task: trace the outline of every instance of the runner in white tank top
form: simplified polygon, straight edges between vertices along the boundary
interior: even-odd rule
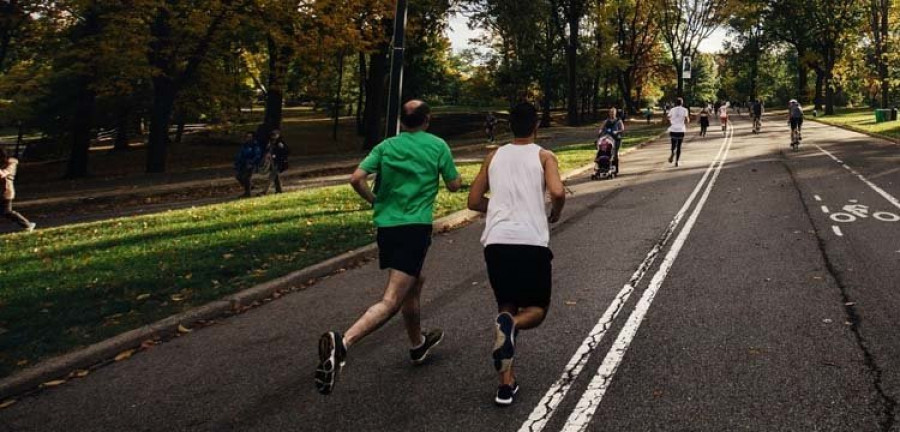
[[[549,228],[544,201],[545,190],[544,171],[541,161],[540,152],[544,149],[532,143],[523,145],[507,144],[498,149],[491,160],[488,172],[492,192],[486,217],[486,224],[481,240],[484,246],[495,244],[526,245],[549,247]]]
[[[487,157],[471,187],[468,203],[469,209],[488,213],[482,240],[490,282],[498,307],[495,341],[492,359],[501,379],[494,402],[500,405],[508,405],[513,402],[518,389],[512,367],[515,352],[517,331],[535,328],[544,320],[550,301],[552,286],[552,253],[549,248],[549,223],[557,222],[565,202],[565,195],[555,155],[534,143],[538,124],[537,110],[532,104],[524,103],[511,109],[509,123],[515,137],[513,143],[505,145]],[[545,190],[551,196],[552,209],[548,218],[544,201]]]

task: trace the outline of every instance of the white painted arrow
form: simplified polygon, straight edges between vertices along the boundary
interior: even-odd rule
[[[864,205],[856,204],[851,205],[847,205],[843,207],[843,210],[856,216],[862,218],[868,217],[868,213],[869,207]]]

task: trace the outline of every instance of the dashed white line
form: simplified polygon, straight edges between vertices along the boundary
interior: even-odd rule
[[[629,281],[617,295],[586,338],[568,362],[561,377],[554,382],[541,400],[520,428],[518,432],[541,432],[549,421],[590,358],[593,351],[599,344],[633,292],[634,287],[638,285],[670,239],[707,181],[719,161],[727,152],[726,148],[731,139],[727,137],[723,141],[717,154],[692,192],[668,226],[663,236],[649,252]]]
[[[818,202],[821,202],[822,200],[822,198],[818,195],[814,195],[814,199]]]
[[[727,144],[724,154],[718,163],[713,174],[696,206],[669,250],[659,268],[652,278],[648,287],[632,312],[597,372],[593,378],[562,429],[565,432],[581,432],[587,429],[592,418],[612,380],[626,352],[634,338],[657,293],[668,274],[692,230],[709,196],[727,157],[731,144],[731,139],[727,139]]]
[[[823,205],[824,206],[821,206],[822,211],[827,214],[830,213],[828,207]]]
[[[815,147],[828,156],[857,177],[893,205],[899,209],[900,209],[900,200],[893,196],[870,181],[865,177],[832,154],[818,145],[819,144],[814,144]]]
[[[841,231],[840,227],[834,225],[833,224],[832,229],[836,236],[842,237],[843,235],[842,231]]]

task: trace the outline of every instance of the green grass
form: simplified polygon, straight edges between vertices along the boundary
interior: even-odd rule
[[[874,109],[870,108],[855,108],[853,109],[838,109],[835,115],[827,116],[821,116],[815,119],[826,123],[836,125],[859,131],[882,135],[893,138],[900,138],[900,121],[891,121],[879,123],[875,123],[875,118]]]
[[[348,186],[335,186],[141,216],[42,230],[29,234],[0,236],[0,328],[7,330],[0,333],[0,377],[45,358],[84,346],[291,272],[372,242],[374,232],[370,210]],[[566,148],[557,152],[563,172],[585,165],[594,157],[592,144]],[[464,208],[467,194],[440,191],[435,208],[436,218]],[[631,146],[659,133],[659,129],[633,131],[624,142]],[[464,164],[459,167],[465,182],[472,181],[480,164]]]

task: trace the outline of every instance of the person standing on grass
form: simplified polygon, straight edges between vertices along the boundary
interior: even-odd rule
[[[345,333],[330,331],[319,337],[319,364],[315,372],[315,385],[321,394],[330,394],[347,356],[348,350],[365,337],[379,328],[400,311],[402,314],[411,346],[409,353],[411,361],[417,365],[424,362],[431,349],[440,343],[445,333],[438,329],[423,332],[420,321],[420,297],[425,280],[421,273],[427,251],[431,243],[434,204],[439,188],[439,181],[442,177],[447,189],[453,192],[460,190],[462,184],[449,147],[445,141],[426,132],[430,121],[430,109],[424,101],[411,100],[402,107],[400,120],[404,130],[398,136],[387,139],[373,149],[352,175],[350,182],[355,191],[368,202],[374,205],[374,221],[381,269],[390,269],[382,300],[370,307]],[[369,187],[367,177],[371,174],[379,175],[379,185],[375,193]]]
[[[30,232],[34,231],[36,224],[31,222],[19,213],[13,210],[12,205],[15,195],[14,181],[17,173],[18,159],[9,156],[4,148],[0,145],[0,209],[4,218],[16,223],[26,231]]]
[[[289,150],[280,134],[280,130],[276,129],[271,132],[271,135],[263,157],[265,166],[268,166],[268,182],[260,195],[266,195],[271,187],[274,185],[276,194],[282,193],[282,183],[280,177],[281,173],[287,169],[288,163]]]
[[[491,144],[495,141],[495,129],[498,122],[497,117],[492,113],[494,112],[489,112],[486,118],[485,126],[485,130]]]
[[[492,354],[494,366],[499,375],[499,385],[494,402],[502,407],[512,404],[519,387],[513,369],[518,331],[537,328],[546,317],[551,298],[553,254],[549,248],[549,223],[558,222],[565,203],[565,192],[555,155],[535,144],[538,127],[537,111],[531,103],[522,103],[512,109],[509,122],[514,136],[513,143],[502,146],[486,158],[477,177],[472,183],[468,199],[468,209],[487,213],[485,228],[481,239],[490,282],[498,307],[494,348]],[[550,216],[546,214],[544,196],[548,191],[552,202]]]
[[[675,166],[678,166],[681,153],[681,149],[685,134],[687,129],[687,125],[690,121],[690,114],[688,110],[683,107],[683,98],[677,98],[675,102],[675,107],[671,109],[668,115],[670,126],[668,129],[671,141],[671,152],[668,160],[670,164],[674,161]]]
[[[248,131],[245,135],[245,140],[237,154],[235,162],[236,178],[242,187],[244,191],[241,197],[251,197],[252,178],[253,174],[257,169],[260,162],[260,150],[253,133]]]

